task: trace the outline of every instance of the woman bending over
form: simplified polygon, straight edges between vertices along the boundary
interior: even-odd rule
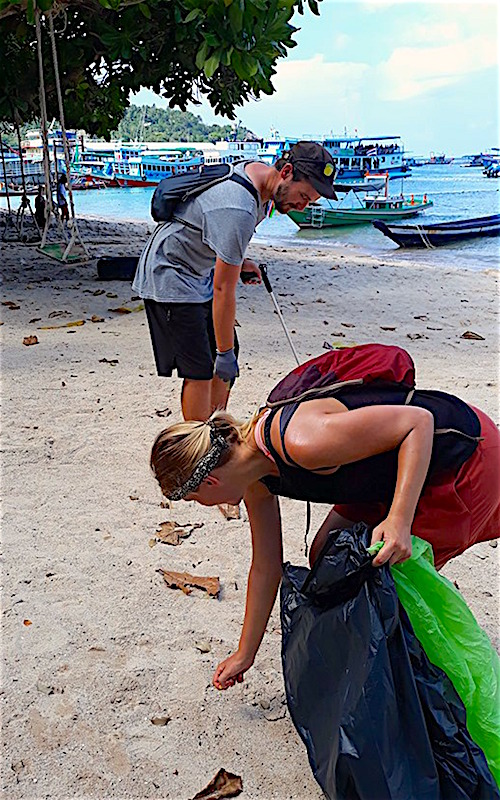
[[[159,434],[152,448],[151,465],[164,495],[173,500],[194,500],[204,505],[237,504],[243,499],[248,511],[252,537],[252,561],[249,575],[244,622],[238,649],[216,667],[212,683],[221,690],[243,680],[243,674],[252,666],[274,604],[282,573],[282,539],[279,496],[334,505],[314,538],[310,558],[313,563],[331,530],[348,527],[361,520],[373,526],[372,543],[382,540],[384,545],[372,564],[398,563],[411,556],[411,533],[431,542],[437,569],[475,543],[498,537],[500,525],[500,433],[489,416],[444,392],[416,390],[407,406],[405,390],[360,385],[347,387],[333,397],[294,402],[280,408],[264,410],[244,424],[239,424],[226,412],[217,412],[206,422],[184,422],[171,425]]]

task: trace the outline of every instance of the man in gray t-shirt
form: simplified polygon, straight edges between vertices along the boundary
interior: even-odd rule
[[[256,226],[264,219],[266,203],[273,201],[278,212],[285,213],[292,209],[302,209],[320,196],[335,197],[333,186],[335,171],[332,157],[325,148],[313,142],[298,142],[272,167],[257,161],[236,164],[233,171],[249,186],[226,180],[204,191],[194,198],[176,207],[173,220],[159,225],[141,255],[132,288],[144,299],[158,374],[170,377],[174,368],[184,380],[181,401],[184,418],[206,420],[215,409],[226,406],[230,386],[239,373],[237,359],[237,342],[234,331],[236,303],[235,292],[240,273],[245,273],[245,282],[260,283],[261,277],[257,264],[244,256]]]

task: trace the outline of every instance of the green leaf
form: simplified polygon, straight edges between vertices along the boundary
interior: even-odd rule
[[[213,75],[219,66],[220,61],[218,56],[214,55],[206,61],[204,66],[204,70],[206,77],[210,79]]]
[[[221,56],[221,63],[226,66],[230,66],[231,62],[231,57],[234,49],[232,46],[228,49],[224,50]]]
[[[246,74],[250,77],[254,76],[257,72],[258,68],[258,61],[247,53],[242,53],[242,60]]]
[[[235,49],[232,54],[231,59],[231,64],[240,80],[246,80],[248,77],[247,71],[244,64],[242,56],[243,55],[240,51]]]
[[[202,16],[202,13],[201,9],[197,8],[191,11],[184,20],[184,23],[188,23],[201,16]]]
[[[217,47],[220,43],[220,39],[218,35],[214,33],[206,33],[208,34],[204,34],[205,41],[212,47]]]
[[[200,49],[198,50],[195,61],[196,66],[198,69],[202,69],[207,57],[208,51],[208,45],[205,40]]]
[[[240,34],[242,28],[243,18],[243,14],[237,2],[233,2],[229,8],[227,13],[229,20],[230,26],[233,34],[238,35]]]
[[[139,3],[139,8],[141,12],[146,19],[151,19],[151,11],[149,7],[146,3]]]

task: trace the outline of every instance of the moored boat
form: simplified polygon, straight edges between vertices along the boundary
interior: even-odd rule
[[[356,137],[332,136],[319,141],[332,155],[337,171],[337,177],[340,182],[349,179],[359,180],[363,178],[367,172],[387,172],[392,177],[400,177],[410,173],[409,167],[404,163],[404,149],[399,136]]]
[[[381,219],[374,220],[372,225],[401,247],[422,247],[431,248],[472,238],[500,235],[500,214],[485,217],[470,219],[450,221],[442,223],[437,222],[425,225],[389,225]]]
[[[483,171],[484,175],[489,178],[500,178],[500,162],[493,162],[488,165]]]
[[[204,162],[203,153],[192,148],[181,151],[172,150],[161,155],[147,153],[114,162],[114,176],[120,187],[136,187],[155,186],[164,178],[198,169]]]
[[[302,211],[290,210],[287,215],[301,228],[330,228],[371,222],[376,219],[394,220],[412,217],[434,204],[426,195],[420,196],[412,195],[408,198],[402,194],[394,196],[388,195],[388,176],[379,176],[373,175],[372,178],[385,178],[385,192],[381,194],[361,196],[361,192],[350,191],[342,200],[336,203],[322,197],[318,202],[312,203]],[[354,205],[348,206],[349,201]]]
[[[71,186],[73,190],[80,190],[101,189],[108,188],[109,183],[91,174],[87,174],[85,175],[78,175],[74,178],[72,175]]]

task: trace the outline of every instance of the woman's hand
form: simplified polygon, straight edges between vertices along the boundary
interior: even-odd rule
[[[390,565],[402,562],[410,558],[412,550],[411,537],[411,525],[403,522],[391,519],[390,515],[378,525],[372,531],[371,545],[379,541],[383,541],[384,545],[381,549],[372,563],[374,567],[379,567],[389,561]]]
[[[214,673],[212,684],[218,689],[223,690],[235,685],[236,682],[241,683],[245,672],[253,665],[254,657],[246,657],[238,651],[236,651],[218,665]]]

